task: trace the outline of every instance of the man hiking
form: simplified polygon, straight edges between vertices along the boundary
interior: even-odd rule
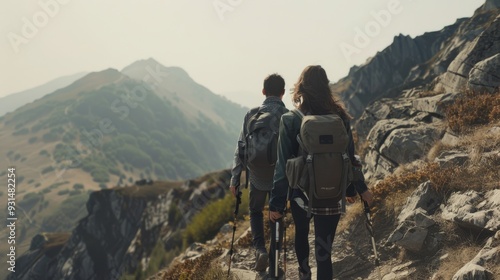
[[[276,149],[280,119],[282,114],[288,111],[282,101],[285,90],[285,83],[283,78],[277,74],[272,74],[264,79],[262,94],[266,97],[261,106],[252,109],[245,115],[241,132],[235,154],[230,188],[233,195],[237,195],[240,184],[240,176],[245,167],[250,187],[249,196],[249,205],[251,232],[253,237],[253,246],[255,250],[256,258],[256,262],[254,268],[260,275],[264,275],[268,265],[274,274],[274,249],[269,254],[265,247],[263,211],[266,199],[270,194],[273,184],[274,167],[276,159]]]

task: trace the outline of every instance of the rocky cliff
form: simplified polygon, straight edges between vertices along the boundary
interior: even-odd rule
[[[88,214],[71,233],[41,233],[33,238],[30,250],[18,259],[15,274],[11,274],[8,279],[118,279],[124,274],[133,272],[139,267],[147,267],[154,247],[159,241],[166,249],[177,248],[182,241],[178,234],[197,212],[210,202],[225,195],[230,177],[229,171],[222,171],[206,175],[200,179],[174,183],[158,182],[136,182],[135,186],[98,191],[91,194],[87,204]],[[174,204],[181,217],[176,217],[170,214]]]
[[[400,96],[402,91],[420,86],[433,89],[435,84],[442,80],[444,84],[449,84],[450,78],[441,79],[434,81],[437,77],[449,71],[460,73],[452,70],[460,66],[454,66],[450,71],[448,68],[461,52],[468,48],[474,48],[470,45],[487,29],[498,14],[499,1],[488,1],[476,11],[473,17],[460,19],[439,31],[429,32],[413,38],[401,34],[395,37],[393,43],[360,66],[354,66],[346,77],[331,85],[332,90],[340,95],[352,115],[356,118],[360,117],[366,107],[371,103],[384,97],[395,97]],[[483,38],[482,41],[493,41],[496,35],[492,27],[489,33],[483,34],[488,38]],[[476,63],[490,57],[489,53],[478,55],[484,59],[477,58],[472,63]],[[436,90],[441,90],[444,86],[436,86]],[[482,42],[474,45],[488,46]],[[492,66],[487,66],[489,70]]]
[[[406,43],[413,46],[427,37],[427,44],[422,44],[428,53],[433,53],[432,57],[424,63],[413,66],[404,80],[398,79],[391,81],[391,87],[364,84],[368,80],[383,81],[379,78],[359,79],[358,87],[341,93],[349,95],[344,99],[349,108],[356,108],[352,112],[359,117],[355,125],[361,144],[368,147],[365,159],[367,178],[378,180],[394,172],[399,166],[423,159],[426,153],[435,142],[442,139],[445,144],[451,144],[456,137],[446,126],[445,118],[446,107],[468,90],[476,92],[497,92],[500,85],[500,15],[500,1],[488,1],[477,10],[472,18],[459,20],[456,24],[445,28],[441,31],[422,35],[414,39],[408,38]],[[396,52],[397,44],[393,44],[376,57],[341,81],[354,81],[357,73],[362,73],[368,77],[381,75],[388,79],[402,65],[376,66],[372,61],[402,61],[407,55]],[[430,40],[432,34],[436,35],[435,40]],[[405,49],[413,49],[406,45]],[[362,99],[364,95],[369,99]]]

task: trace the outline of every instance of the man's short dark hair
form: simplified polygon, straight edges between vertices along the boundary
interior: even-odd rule
[[[264,89],[267,97],[268,96],[281,96],[284,91],[285,83],[284,79],[279,75],[275,73],[270,75],[265,78],[264,83]]]

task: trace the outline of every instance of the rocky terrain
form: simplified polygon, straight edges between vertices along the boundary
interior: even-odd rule
[[[182,182],[137,182],[134,186],[104,190],[92,193],[86,205],[88,213],[71,233],[41,233],[33,238],[29,250],[18,260],[16,268],[17,272],[10,275],[8,279],[118,279],[123,275],[135,272],[139,266],[147,268],[151,258],[151,254],[158,242],[167,249],[173,250],[182,245],[181,232],[195,215],[209,203],[225,195],[230,177],[229,171],[221,171],[205,175],[199,179]],[[172,215],[174,207],[179,215]]]
[[[500,64],[498,60],[500,53],[500,1],[488,1],[470,18],[464,18],[440,31],[432,32],[413,38],[399,34],[390,46],[360,66],[353,67],[348,76],[331,86],[342,97],[351,113],[357,118],[355,128],[358,138],[358,151],[363,154],[365,175],[377,197],[374,207],[374,226],[381,265],[376,268],[368,233],[364,227],[364,218],[359,205],[349,206],[348,213],[343,219],[334,244],[334,279],[500,279],[500,171]],[[243,244],[233,257],[233,267],[237,269],[235,279],[260,279],[251,269],[254,259],[252,250]],[[177,259],[180,263],[197,258],[223,239],[231,236],[222,230],[218,237],[205,245],[199,244],[189,249]],[[291,236],[288,249],[286,279],[298,279]],[[174,279],[167,276],[176,268],[169,268],[151,279]],[[223,251],[216,260],[227,262],[227,251]],[[458,118],[471,125],[465,128],[456,124]],[[293,233],[293,223],[288,231]],[[310,260],[314,264],[312,252]]]

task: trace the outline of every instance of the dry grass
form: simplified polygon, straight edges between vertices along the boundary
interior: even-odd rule
[[[468,91],[463,97],[458,99],[451,105],[447,109],[446,114],[450,128],[454,131],[460,133],[465,133],[473,131],[478,125],[483,125],[495,122],[500,120],[500,92],[495,94],[484,94]]]
[[[349,205],[348,204],[346,212],[341,218],[338,224],[337,229],[337,233],[341,233],[345,231],[349,230],[355,220],[359,218],[363,213],[363,208],[359,206],[360,202]],[[356,199],[359,201],[359,198]]]
[[[446,251],[447,257],[442,261],[440,266],[435,275],[437,275],[432,279],[441,280],[445,280],[452,279],[456,272],[467,263],[478,253],[481,248],[471,244],[451,248]]]
[[[393,216],[395,211],[404,204],[408,195],[422,183],[430,180],[434,188],[437,190],[443,191],[449,187],[449,179],[454,177],[458,170],[455,168],[442,168],[436,163],[427,163],[420,167],[402,168],[399,174],[394,174],[387,177],[376,185],[373,191],[374,195],[374,208],[375,212],[382,211],[386,217]]]
[[[427,155],[427,160],[430,162],[434,161],[441,153],[447,149],[447,147],[440,141],[439,141],[434,144],[434,145],[429,151]]]

